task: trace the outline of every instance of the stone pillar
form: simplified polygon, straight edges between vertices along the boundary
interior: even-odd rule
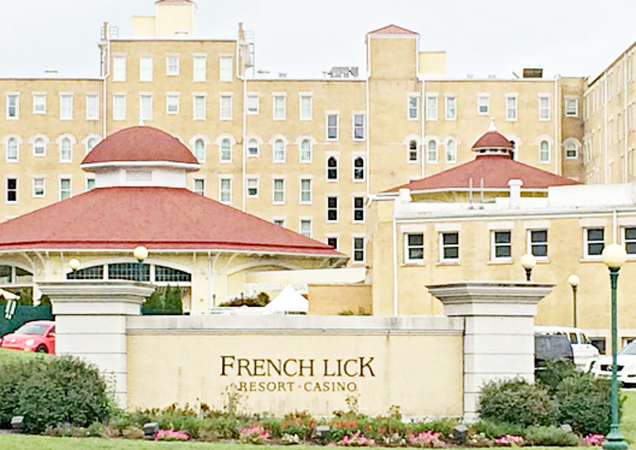
[[[56,354],[67,354],[82,358],[96,365],[106,376],[109,383],[113,383],[116,397],[121,406],[125,406],[127,387],[126,379],[127,373],[127,316],[140,316],[140,307],[145,298],[152,294],[155,288],[147,284],[120,280],[102,281],[69,280],[58,282],[40,282],[38,285],[42,293],[50,297],[52,305],[52,311],[56,321]]]
[[[496,379],[520,377],[534,381],[534,316],[537,314],[537,303],[552,291],[554,284],[502,281],[481,282],[476,281],[431,285],[427,286],[429,292],[444,303],[444,314],[449,317],[463,317],[465,321],[464,346],[464,419],[471,422],[478,418],[477,414],[479,391],[485,382]]]

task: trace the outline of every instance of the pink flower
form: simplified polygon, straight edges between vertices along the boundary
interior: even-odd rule
[[[585,439],[589,445],[594,446],[598,446],[602,445],[604,440],[604,436],[600,434],[589,434]]]

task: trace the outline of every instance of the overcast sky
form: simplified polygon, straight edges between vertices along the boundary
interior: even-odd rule
[[[319,77],[333,66],[364,66],[364,37],[366,32],[392,23],[421,33],[421,51],[447,51],[447,74],[461,79],[469,73],[481,78],[493,73],[502,78],[508,78],[526,66],[544,67],[544,75],[595,76],[636,40],[636,0],[198,0],[198,36],[205,38],[236,38],[237,22],[243,22],[245,29],[255,32],[257,69],[288,73],[288,77]],[[130,37],[132,15],[154,15],[154,0],[0,0],[0,77],[41,77],[46,69],[58,69],[60,77],[97,77],[99,73],[99,53],[97,47],[102,21],[119,27],[121,37]]]

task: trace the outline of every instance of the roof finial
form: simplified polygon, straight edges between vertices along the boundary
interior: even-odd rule
[[[488,133],[489,132],[497,131],[497,130],[494,123],[494,117],[490,117],[490,124],[488,129]]]
[[[139,127],[141,127],[145,126],[144,121],[142,120],[140,120],[138,124]]]

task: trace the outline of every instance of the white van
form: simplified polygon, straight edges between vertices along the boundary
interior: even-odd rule
[[[599,357],[599,351],[596,347],[592,345],[590,341],[581,329],[572,327],[554,326],[535,326],[534,328],[535,334],[545,334],[549,335],[554,334],[561,334],[566,336],[571,343],[573,352],[575,365],[579,368],[586,370],[589,369],[590,365],[595,359]]]

